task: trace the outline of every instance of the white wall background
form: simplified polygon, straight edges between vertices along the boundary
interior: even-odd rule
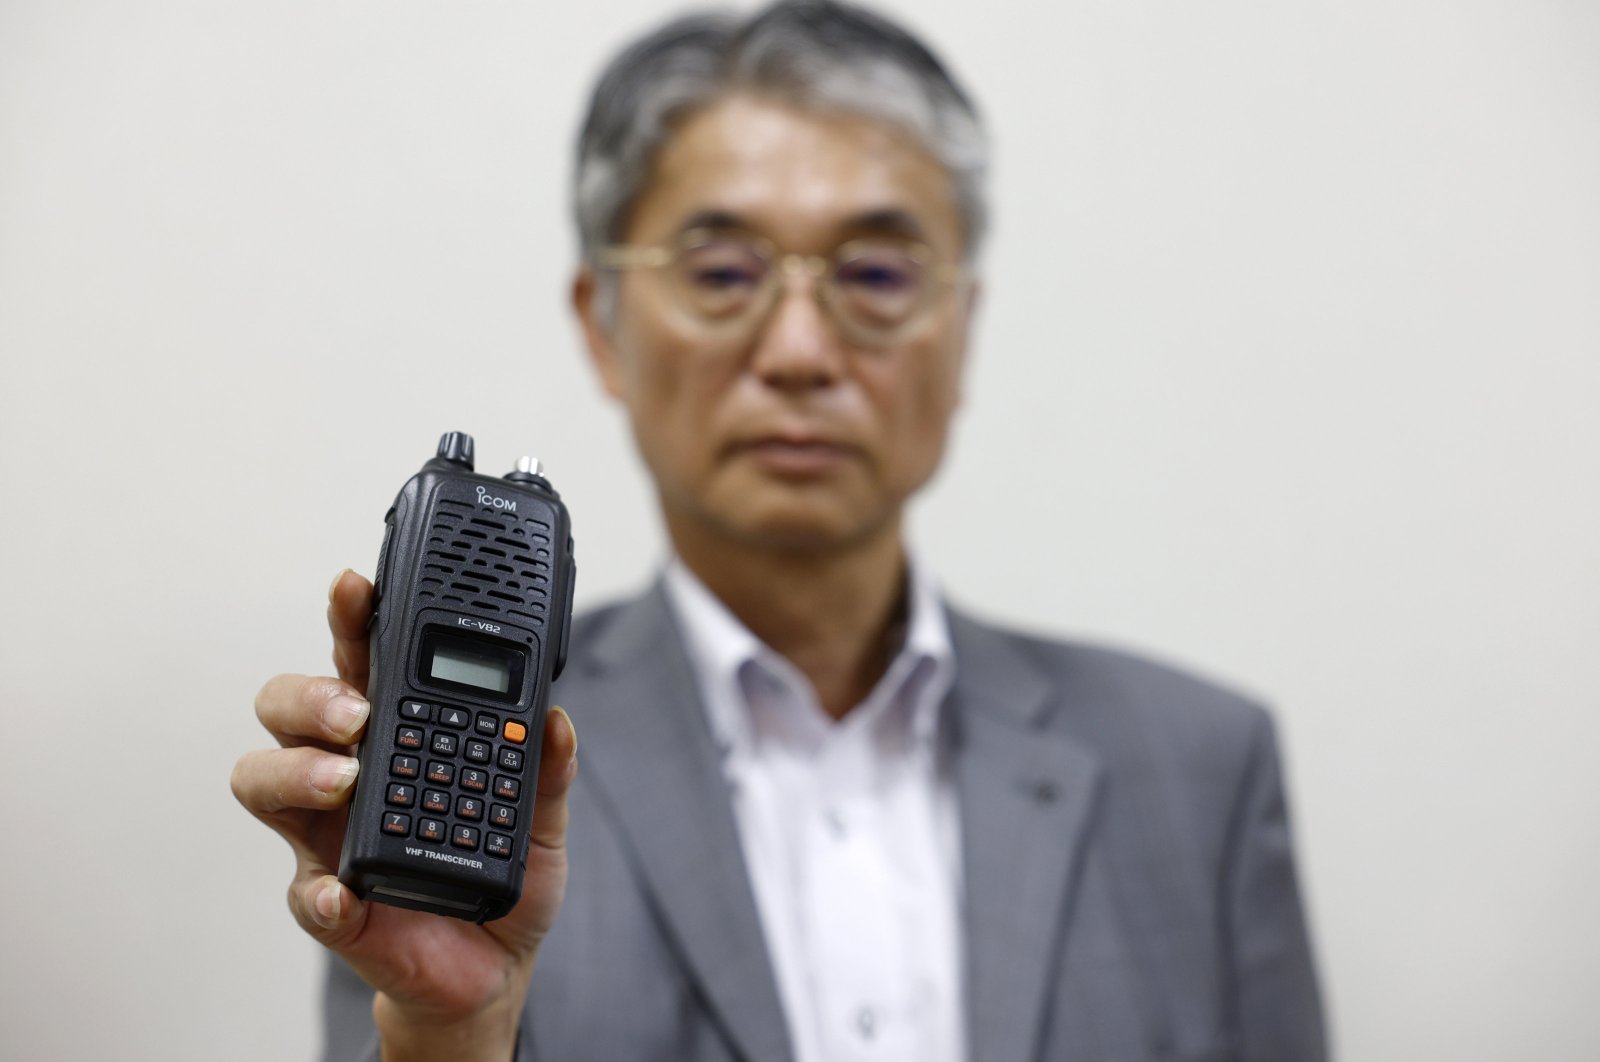
[[[1585,1060],[1600,1057],[1600,739],[1600,6],[1586,0],[922,2],[900,2],[985,102],[998,144],[997,219],[971,389],[953,460],[917,510],[916,539],[960,599],[1023,624],[1145,647],[1243,683],[1280,705],[1308,887],[1341,1056],[1348,1060]],[[291,854],[236,806],[226,786],[234,757],[265,740],[250,712],[255,688],[274,671],[326,669],[322,588],[343,564],[369,572],[386,503],[445,428],[471,430],[490,469],[531,448],[545,458],[576,515],[584,602],[637,586],[661,557],[660,533],[618,417],[600,400],[562,306],[572,248],[563,187],[581,99],[600,63],[623,38],[670,9],[646,0],[559,5],[488,0],[245,4],[0,0],[0,587],[0,823],[0,1057],[20,1059],[296,1059],[313,1050],[316,956],[283,909]]]

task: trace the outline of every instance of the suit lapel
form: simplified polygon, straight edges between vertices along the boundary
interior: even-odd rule
[[[958,673],[949,704],[955,778],[961,810],[970,1058],[984,1062],[1022,1062],[1038,1058],[1047,997],[1065,913],[1073,899],[1086,839],[1094,813],[1100,769],[1094,754],[1070,738],[1044,729],[1042,723],[1052,708],[1049,684],[1013,641],[954,613],[949,617]]]
[[[717,752],[679,636],[659,587],[622,611],[595,639],[582,665],[591,671],[590,709],[578,721],[583,746],[581,768],[601,804],[611,812],[636,856],[640,872],[659,907],[667,930],[740,1058],[789,1060],[789,1039]]]

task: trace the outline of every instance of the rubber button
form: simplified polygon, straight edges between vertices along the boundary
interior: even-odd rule
[[[509,720],[505,723],[504,730],[505,739],[516,744],[523,744],[526,740],[527,730],[523,723]]]

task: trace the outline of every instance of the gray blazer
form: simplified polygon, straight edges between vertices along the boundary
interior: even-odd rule
[[[1006,633],[951,612],[957,679],[945,704],[961,817],[968,1055],[975,1062],[1315,1061],[1326,1057],[1319,996],[1297,884],[1273,728],[1265,712],[1235,695],[1152,663],[1108,651]],[[541,951],[521,1029],[520,1062],[780,1062],[791,1059],[789,1039],[714,745],[675,620],[658,586],[645,597],[580,618],[556,699],[573,714],[581,740],[581,768],[571,799],[569,886],[559,920]],[[325,997],[327,1060],[375,1058],[370,990],[334,960]]]

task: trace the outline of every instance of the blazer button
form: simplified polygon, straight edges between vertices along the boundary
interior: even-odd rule
[[[1058,789],[1054,782],[1046,779],[1041,779],[1024,785],[1025,790],[1032,799],[1041,804],[1053,804],[1058,798]]]

